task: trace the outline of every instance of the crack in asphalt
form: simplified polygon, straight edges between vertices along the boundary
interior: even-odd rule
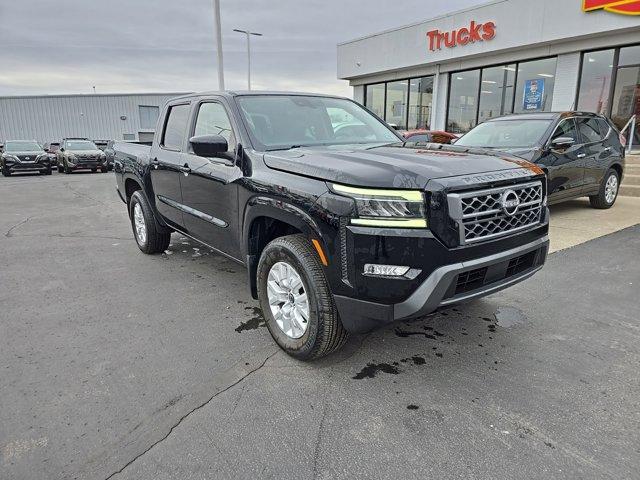
[[[32,216],[26,218],[14,225],[9,228],[5,234],[5,237],[9,238],[13,236],[12,232],[19,227],[24,224],[31,220]]]
[[[63,182],[63,185],[74,194],[78,197],[90,200],[104,206],[108,205],[105,202],[95,198],[74,188],[72,188],[69,182]]]
[[[256,368],[249,371],[236,381],[212,395],[209,399],[187,412],[174,423],[166,434],[158,440],[152,443],[149,447],[126,463],[123,467],[107,476],[105,480],[108,480],[121,473],[129,466],[147,453],[156,446],[166,440],[179,425],[193,413],[201,409],[211,402],[214,398],[238,385],[251,375],[264,367],[268,360],[281,351],[279,349],[268,355]]]

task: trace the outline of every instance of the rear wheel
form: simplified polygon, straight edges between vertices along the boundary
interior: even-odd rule
[[[63,171],[63,167],[59,164],[58,163],[57,168],[58,173],[62,173]]]
[[[106,173],[108,172],[108,168],[106,167],[101,167],[100,171],[102,172],[100,173]]]
[[[269,330],[276,343],[288,354],[301,360],[313,360],[327,355],[344,345],[348,335],[339,318],[327,280],[317,255],[310,243],[303,235],[292,235],[279,238],[269,243],[262,253],[257,271],[258,294],[261,307]]]
[[[601,184],[600,189],[597,195],[591,196],[589,198],[591,206],[598,209],[608,209],[613,206],[617,198],[619,190],[619,176],[616,170],[610,168],[605,175]]]
[[[67,174],[71,174],[72,172],[72,171],[68,165],[64,165],[64,173]]]
[[[96,173],[97,171],[97,169],[96,168],[92,168],[91,171],[91,173]]]
[[[159,253],[165,251],[169,245],[171,236],[170,233],[162,233],[158,231],[154,217],[150,207],[144,195],[139,190],[133,193],[130,202],[130,217],[135,239],[141,251],[147,254]]]

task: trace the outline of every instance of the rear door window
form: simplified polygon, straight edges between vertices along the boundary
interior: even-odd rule
[[[597,118],[582,117],[576,119],[578,125],[578,129],[584,140],[584,143],[593,143],[601,141],[603,137],[601,131],[599,123]]]
[[[165,148],[173,150],[180,151],[182,148],[187,129],[187,125],[189,117],[190,108],[190,104],[183,104],[169,107],[168,115],[163,135],[162,144]]]
[[[600,127],[600,129],[601,135],[603,139],[607,137],[611,129],[611,127],[607,121],[604,119],[600,118],[597,120]]]

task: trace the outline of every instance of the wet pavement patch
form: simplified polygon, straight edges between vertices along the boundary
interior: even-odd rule
[[[261,327],[266,327],[266,321],[263,316],[262,311],[260,307],[250,306],[245,308],[245,310],[251,310],[254,316],[246,322],[242,322],[235,330],[236,332],[240,333],[244,331],[257,329]]]
[[[400,370],[395,366],[391,364],[384,363],[376,364],[368,363],[361,371],[352,378],[358,380],[368,378],[375,378],[377,374],[381,372],[384,373],[396,375],[400,373]]]
[[[419,406],[417,405],[411,404],[407,406],[407,409],[410,410],[418,410],[419,408]]]
[[[414,331],[408,331],[398,328],[395,329],[395,334],[400,337],[405,338],[407,338],[411,336],[423,336],[427,338],[435,340],[436,336],[432,334],[426,332]]]
[[[524,313],[520,310],[516,308],[507,306],[498,308],[494,315],[497,325],[504,328],[508,328],[525,323],[527,319]]]

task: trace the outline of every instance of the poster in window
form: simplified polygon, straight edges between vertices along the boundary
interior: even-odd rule
[[[527,111],[543,110],[544,95],[545,83],[544,79],[535,79],[531,80],[525,80],[523,109]]]

